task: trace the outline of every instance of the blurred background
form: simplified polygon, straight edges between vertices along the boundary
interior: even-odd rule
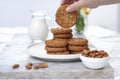
[[[45,10],[47,11],[47,15],[51,17],[53,24],[52,26],[55,26],[56,25],[54,20],[55,18],[55,13],[57,9],[60,4],[60,0],[0,0],[0,27],[10,27],[21,26],[28,27],[30,23],[31,19],[31,14],[32,14],[31,10]],[[113,4],[115,5],[111,5],[99,7],[95,9],[91,10],[91,11],[88,18],[88,25],[96,25],[110,29],[116,32],[119,32],[120,34],[120,5],[118,4]]]

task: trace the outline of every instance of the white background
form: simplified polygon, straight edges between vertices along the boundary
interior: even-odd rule
[[[49,15],[52,19],[55,24],[54,20],[55,14],[55,12],[56,10],[60,4],[60,0],[0,0],[0,26],[5,26],[9,27],[18,26],[29,26],[29,25],[31,18],[31,10],[39,10],[37,9],[47,10],[47,15]],[[120,19],[120,15],[118,14],[120,14],[119,10],[120,12],[120,7],[117,5],[108,5],[110,6],[105,6],[99,7],[96,9],[94,9],[92,10],[90,15],[89,16],[89,25],[97,25],[102,27],[106,27],[115,31],[120,31],[120,23],[119,25]]]

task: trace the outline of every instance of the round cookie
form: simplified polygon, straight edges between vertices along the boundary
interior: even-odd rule
[[[69,51],[65,51],[59,52],[48,52],[47,50],[47,54],[58,55],[65,55],[69,54]]]
[[[66,8],[70,5],[68,4],[63,4],[65,5],[61,5],[58,9],[56,13],[56,20],[57,24],[64,28],[69,28],[73,26],[75,23],[76,25],[77,19],[77,12],[76,11],[74,12],[66,12]]]
[[[68,45],[77,46],[84,45],[88,44],[88,40],[84,38],[72,38],[68,40]]]
[[[81,51],[85,49],[88,49],[88,45],[84,45],[86,46],[68,46],[68,50],[73,51],[77,52],[75,51]]]
[[[68,28],[52,28],[51,31],[51,33],[56,34],[67,34],[72,32],[72,29]]]
[[[57,40],[58,39],[66,40],[66,43],[68,39],[66,38],[57,38],[53,37],[53,39]],[[70,38],[69,37],[69,39],[70,39]]]
[[[55,39],[53,40],[52,38],[51,40],[47,40],[45,41],[45,45],[49,47],[58,47],[56,48],[66,47],[67,45],[67,41],[65,40],[59,39]]]
[[[72,38],[73,34],[72,36],[72,33],[67,33],[69,34],[54,34],[54,38],[58,38],[67,39]]]
[[[60,48],[48,47],[46,45],[45,50],[47,50],[49,52],[56,52],[67,51],[67,48],[65,47]]]
[[[70,52],[70,54],[81,54],[82,51],[72,51],[74,52]]]

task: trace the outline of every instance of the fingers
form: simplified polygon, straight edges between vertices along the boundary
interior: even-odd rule
[[[61,4],[71,4],[78,1],[79,0],[61,0]]]
[[[61,0],[61,4],[68,4],[72,3],[73,0]]]
[[[67,7],[66,11],[69,12],[78,11],[79,8],[95,8],[99,6],[99,1],[97,0],[91,0],[93,1],[89,0],[74,0],[74,1],[74,3],[73,1],[71,5]],[[68,1],[69,1],[69,0],[65,0]],[[72,2],[73,0],[71,0]]]
[[[80,0],[69,0],[69,4],[74,4],[72,3],[76,2]]]
[[[61,0],[61,4],[65,4],[66,0]]]
[[[79,2],[75,2],[77,3],[74,3],[67,7],[66,11],[69,12],[77,11],[79,8],[83,7],[81,3]]]

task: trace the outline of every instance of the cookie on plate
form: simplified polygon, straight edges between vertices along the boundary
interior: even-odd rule
[[[85,46],[68,46],[68,50],[72,51],[76,51],[74,52],[78,51],[82,51],[86,49],[88,49],[88,45],[83,45]]]
[[[82,51],[71,51],[70,54],[81,54]]]
[[[68,45],[77,46],[83,45],[87,45],[88,44],[88,40],[84,38],[72,38],[68,40]]]
[[[51,28],[51,33],[56,34],[67,34],[72,32],[72,29],[68,28]]]
[[[59,52],[51,52],[47,51],[47,54],[58,55],[66,55],[70,53],[69,51],[65,51]]]
[[[47,50],[49,52],[56,52],[67,51],[67,48],[65,47],[58,48],[54,47],[47,47],[46,45],[45,50]]]
[[[66,9],[69,5],[70,4],[63,4],[65,5],[61,5],[57,10],[56,15],[56,20],[57,24],[64,28],[69,28],[73,26],[75,23],[76,25],[77,19],[77,12],[76,11],[72,12],[67,12]]]
[[[46,40],[45,43],[46,46],[51,47],[58,47],[59,48],[68,46],[67,45],[67,44],[66,40],[58,39],[52,40],[54,39],[49,39],[51,40]]]
[[[72,33],[68,33],[64,34],[53,34],[54,36],[54,38],[64,39],[68,39],[73,37]]]

